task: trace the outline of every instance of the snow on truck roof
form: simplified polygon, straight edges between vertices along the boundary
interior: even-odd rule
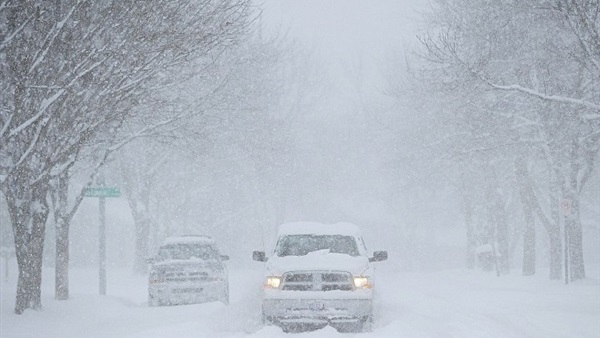
[[[163,244],[166,245],[170,244],[187,243],[199,243],[214,244],[215,242],[211,237],[204,235],[185,235],[183,236],[178,236],[170,237],[166,238]]]
[[[360,231],[359,227],[351,223],[343,222],[332,224],[327,224],[316,222],[295,222],[279,225],[279,235],[305,234],[324,235],[337,235],[360,236]]]

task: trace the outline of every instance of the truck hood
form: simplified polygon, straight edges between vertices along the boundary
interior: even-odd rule
[[[187,270],[208,269],[218,271],[223,269],[222,263],[216,260],[211,260],[191,259],[189,260],[166,260],[153,264],[152,269],[165,271],[172,270]]]
[[[266,271],[267,275],[281,275],[286,272],[292,271],[321,270],[346,271],[356,276],[364,274],[369,268],[369,262],[367,257],[361,256],[352,256],[344,254],[334,253],[330,253],[329,250],[319,250],[303,256],[287,256],[281,257],[277,256],[273,256],[266,262]]]

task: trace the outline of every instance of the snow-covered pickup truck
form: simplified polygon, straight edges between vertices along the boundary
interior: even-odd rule
[[[266,262],[262,312],[263,322],[267,325],[278,325],[285,331],[293,331],[324,327],[330,325],[340,331],[362,331],[369,330],[373,319],[373,277],[374,269],[371,262],[387,260],[387,251],[375,251],[370,258],[357,226],[349,223],[324,224],[312,222],[297,222],[280,225],[276,246],[271,255],[267,256],[264,251],[253,251],[253,260]]]
[[[159,306],[173,304],[198,303],[208,301],[219,300],[228,305],[229,300],[229,289],[227,268],[223,262],[230,258],[226,255],[221,255],[214,240],[208,236],[198,235],[171,237],[166,239],[164,243],[159,249],[157,255],[147,260],[152,266],[149,274],[148,295],[149,306]]]

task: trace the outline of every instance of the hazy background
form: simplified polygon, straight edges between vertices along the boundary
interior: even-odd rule
[[[433,123],[428,133],[416,127],[431,117],[419,115],[410,104],[404,105],[390,94],[390,81],[407,76],[396,67],[405,63],[408,47],[418,44],[416,35],[427,29],[419,14],[429,8],[426,0],[359,1],[355,0],[267,0],[256,3],[264,9],[260,20],[263,38],[275,36],[282,40],[282,50],[293,52],[279,61],[284,71],[263,89],[255,87],[258,110],[266,115],[245,114],[222,129],[207,127],[203,142],[171,147],[162,143],[140,142],[113,160],[106,171],[108,185],[126,190],[125,178],[154,170],[157,174],[141,180],[147,184],[153,233],[150,254],[166,236],[188,233],[204,233],[215,237],[225,253],[231,255],[233,267],[251,264],[251,251],[267,249],[278,224],[289,221],[307,220],[331,223],[342,221],[353,222],[362,227],[370,250],[390,250],[390,267],[410,269],[464,268],[466,247],[465,229],[455,172],[447,165],[439,164],[436,146],[420,147],[433,135],[440,132]],[[109,266],[130,266],[133,260],[135,233],[130,205],[124,195],[107,201],[108,254]],[[81,206],[71,225],[71,266],[83,266],[97,264],[98,212],[97,199],[87,198]],[[584,247],[587,263],[600,263],[598,227],[600,207],[600,184],[596,174],[586,188],[582,219],[585,226]],[[538,223],[539,264],[546,265],[547,235]],[[49,225],[46,246],[48,264],[53,262],[53,229]],[[274,100],[270,93],[281,87],[289,88]],[[514,249],[512,262],[519,267],[520,249]],[[269,64],[253,73],[245,74],[248,78],[268,71]],[[196,95],[194,82],[185,87],[191,96]],[[3,232],[10,228],[4,212]],[[516,229],[514,248],[520,248]],[[516,223],[517,212],[509,211]]]
[[[465,238],[461,222],[460,201],[448,185],[432,187],[436,182],[417,182],[408,176],[419,170],[412,163],[397,164],[398,154],[405,146],[396,143],[405,125],[402,120],[411,114],[408,107],[400,107],[387,94],[387,73],[393,61],[404,57],[406,47],[417,43],[419,9],[426,8],[426,1],[310,1],[273,0],[261,2],[263,34],[282,36],[307,57],[295,69],[310,78],[303,79],[318,92],[294,111],[297,115],[292,126],[278,131],[294,140],[281,146],[287,158],[282,168],[273,169],[284,172],[285,213],[274,220],[260,205],[261,193],[253,190],[256,163],[242,155],[236,145],[227,140],[215,146],[217,154],[195,159],[187,166],[193,172],[194,182],[181,183],[188,188],[194,183],[202,192],[183,214],[192,213],[184,222],[190,227],[173,232],[207,233],[216,238],[226,252],[234,258],[231,263],[243,265],[249,262],[251,250],[264,248],[273,237],[276,225],[282,221],[313,220],[329,223],[348,220],[361,226],[371,249],[388,249],[399,266],[421,266],[419,260],[426,259],[430,267],[450,266],[459,267],[464,265]],[[129,207],[124,198],[108,200],[109,261],[115,264],[130,264],[134,232]],[[97,230],[97,201],[88,199],[78,212],[72,228],[72,264],[87,264],[95,259]],[[184,198],[182,189],[174,185],[155,194],[157,199],[165,201]],[[189,180],[189,175],[172,176],[175,181]]]

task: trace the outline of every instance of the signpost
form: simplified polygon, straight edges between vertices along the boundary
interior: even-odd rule
[[[110,197],[120,197],[120,190],[116,187],[104,187],[104,180],[101,176],[98,180],[99,187],[87,187],[84,192],[84,197],[95,197],[99,198],[99,211],[100,215],[99,218],[100,222],[99,229],[99,295],[106,295],[106,235],[105,212],[105,198]]]

